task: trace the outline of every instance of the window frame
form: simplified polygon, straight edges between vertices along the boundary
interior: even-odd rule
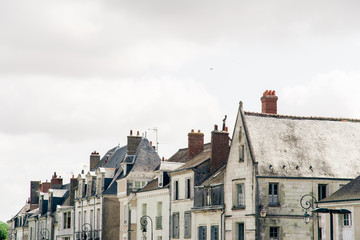
[[[180,220],[180,216],[179,212],[173,212],[172,219],[172,237],[175,238],[179,238],[179,231],[180,233],[179,228]]]
[[[351,227],[352,225],[352,218],[351,213],[346,213],[344,214],[343,215],[343,227]]]
[[[173,196],[174,194],[173,199],[174,200],[179,200],[179,181],[177,180],[174,181],[173,190]]]
[[[269,231],[269,240],[279,240],[280,238],[280,227],[276,226],[270,226]]]
[[[269,200],[269,206],[280,206],[279,195],[279,183],[271,182],[269,182],[269,190],[268,194]]]
[[[198,240],[207,240],[207,226],[201,225],[202,226],[198,226]]]
[[[190,178],[186,178],[185,181],[185,199],[190,199],[191,197],[191,180]]]
[[[318,184],[318,201],[320,201],[325,198],[326,198],[328,194],[327,193],[327,188],[328,188],[327,186],[329,185],[325,184]]]

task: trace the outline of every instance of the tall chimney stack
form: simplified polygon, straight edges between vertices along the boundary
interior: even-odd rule
[[[140,143],[142,139],[143,138],[139,135],[139,131],[138,131],[136,136],[133,136],[132,134],[132,130],[130,130],[130,134],[127,138],[127,155],[135,155],[135,154]]]
[[[276,95],[274,90],[266,90],[261,98],[262,106],[262,113],[273,114],[277,114],[277,102],[278,98]]]
[[[55,171],[53,176],[52,176],[50,188],[53,189],[59,189],[61,188],[63,183],[63,179],[62,178],[57,176],[57,175]]]
[[[78,185],[78,181],[77,178],[73,177],[75,176],[73,174],[72,177],[70,180],[70,190],[69,194],[70,200],[70,206],[74,206],[75,204],[75,190]]]
[[[194,157],[200,153],[203,152],[204,148],[204,135],[199,129],[198,132],[194,132],[194,130],[193,128],[189,134],[188,132],[188,160],[192,159]]]
[[[223,125],[223,129],[222,131],[218,131],[217,125],[214,126],[214,129],[211,134],[211,149],[210,168],[210,172],[213,173],[227,162],[227,160],[229,152],[229,136],[228,129],[225,124],[226,117],[225,117]]]
[[[100,156],[98,152],[94,151],[93,151],[90,156],[90,171],[94,171],[96,166],[100,161]]]
[[[30,210],[36,209],[38,206],[39,200],[40,182],[41,181],[31,181],[30,184]]]

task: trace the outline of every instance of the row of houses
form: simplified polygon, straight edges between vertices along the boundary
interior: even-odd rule
[[[265,91],[261,99],[262,113],[245,112],[240,102],[234,129],[230,137],[225,118],[220,129],[216,124],[211,134],[211,143],[204,143],[204,132],[191,130],[188,134],[188,146],[179,150],[167,160],[160,158],[151,143],[145,138],[131,132],[127,138],[127,145],[114,147],[102,156],[95,151],[90,154],[89,170],[72,177],[69,184],[63,184],[63,180],[54,173],[50,182],[31,181],[30,186],[30,197],[28,202],[9,222],[9,239],[117,239],[121,240],[142,239],[166,240],[171,239],[197,239],[201,240],[238,239],[360,239],[360,230],[354,227],[360,220],[360,179],[360,124],[360,120],[313,117],[300,117],[277,114],[277,97],[274,91]]]

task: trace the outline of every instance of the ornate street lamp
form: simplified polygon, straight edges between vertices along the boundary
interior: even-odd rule
[[[263,205],[259,205],[260,212],[260,216],[261,218],[265,218],[267,213],[267,212],[264,206]]]
[[[88,223],[86,223],[82,225],[81,232],[82,230],[81,235],[81,239],[84,240],[92,240],[92,225]]]
[[[151,227],[151,240],[153,240],[153,224],[152,219],[147,215],[145,215],[141,217],[140,222],[142,230],[143,238],[141,239],[146,240],[147,238],[147,225],[148,223],[147,218],[150,219]]]
[[[318,202],[316,198],[312,195],[311,194],[307,194],[303,196],[302,196],[300,200],[300,204],[301,206],[305,211],[304,217],[303,220],[304,223],[307,224],[310,222],[310,218],[311,216],[307,213],[308,209],[313,208],[314,210],[314,205],[315,203],[315,207],[318,208]]]

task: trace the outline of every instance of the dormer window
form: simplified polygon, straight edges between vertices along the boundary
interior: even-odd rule
[[[138,189],[142,188],[146,185],[146,181],[134,181],[134,182],[133,184],[134,188]]]

